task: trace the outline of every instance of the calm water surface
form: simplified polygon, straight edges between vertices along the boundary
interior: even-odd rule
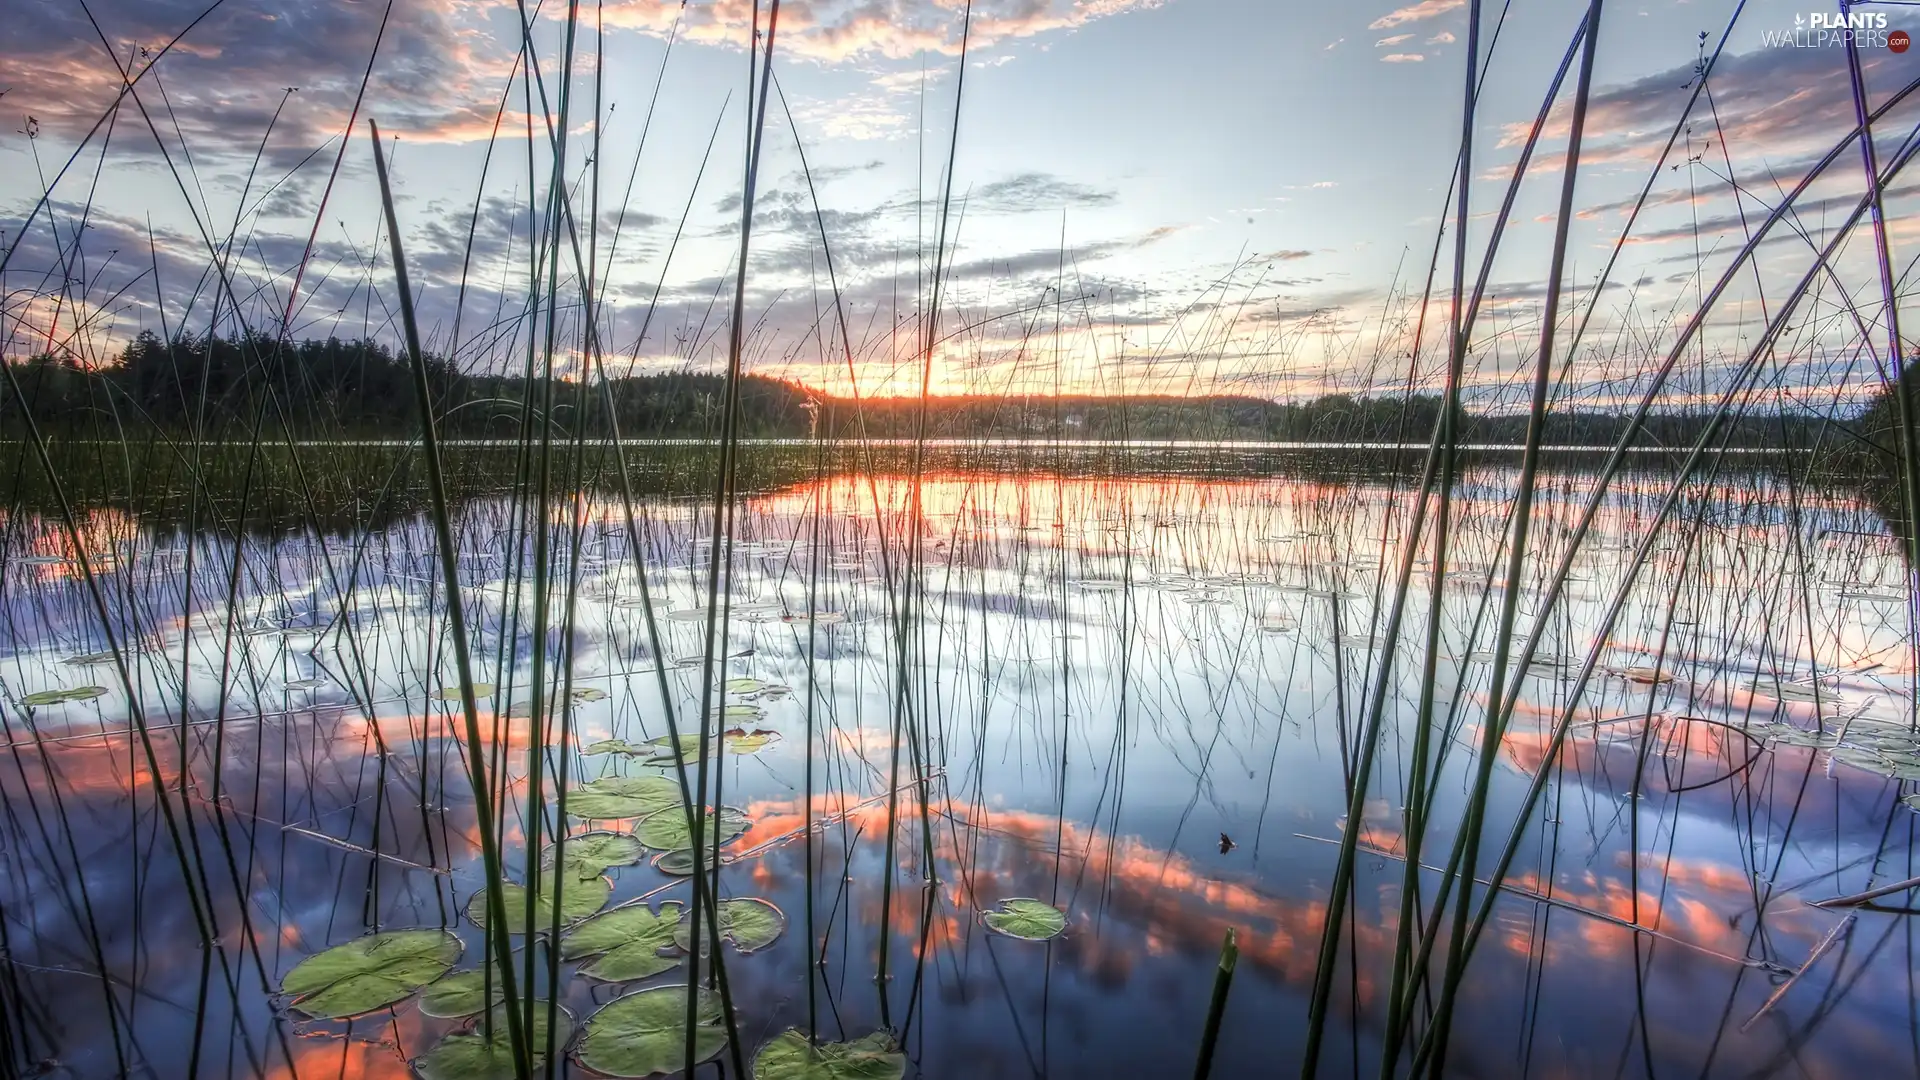
[[[1431,549],[1415,553],[1403,633],[1382,641],[1410,500],[1392,484],[952,475],[918,484],[901,475],[845,476],[743,498],[724,557],[724,677],[762,684],[722,719],[737,739],[719,759],[723,800],[751,818],[720,875],[725,893],[770,899],[789,921],[772,947],[727,959],[745,1056],[791,1025],[839,1039],[893,1029],[917,1077],[1189,1076],[1225,931],[1241,948],[1214,1076],[1296,1073],[1340,837],[1358,828],[1361,855],[1323,1072],[1375,1074],[1406,871],[1404,802],[1433,591]],[[1809,904],[1913,876],[1912,642],[1904,562],[1877,513],[1847,495],[1794,492],[1761,474],[1694,485],[1628,577],[1669,481],[1639,476],[1617,485],[1551,609],[1543,599],[1590,481],[1577,473],[1547,479],[1518,612],[1542,643],[1495,764],[1481,874],[1518,824],[1518,856],[1469,970],[1448,1064],[1457,1076],[1895,1076],[1920,1074],[1912,916]],[[395,1076],[458,1022],[425,1018],[413,999],[350,1021],[305,1020],[271,993],[300,959],[378,928],[448,927],[477,963],[483,940],[463,911],[483,880],[458,706],[435,695],[457,679],[431,526],[418,519],[345,535],[255,531],[184,536],[103,506],[82,512],[81,530],[118,638],[131,647],[130,698],[58,522],[16,516],[0,563],[5,990],[16,1053],[48,1075],[255,1076]],[[526,715],[536,649],[569,708],[548,716],[544,836],[554,828],[551,786],[651,770],[591,744],[666,735],[659,668],[677,716],[699,718],[712,514],[693,502],[646,502],[632,551],[619,501],[583,495],[553,514],[552,630],[534,638],[530,523],[506,497],[465,504],[455,525],[488,753],[512,783],[503,828],[509,878],[523,879],[534,724]],[[1512,471],[1475,470],[1456,500],[1441,584],[1434,708],[1444,760],[1421,862],[1443,865],[1481,749]],[[1067,912],[1066,933],[1044,944],[989,933],[980,913],[1009,897],[1040,897]],[[1346,820],[1354,747],[1386,667],[1386,726],[1362,821]],[[612,900],[685,900],[687,883],[643,863],[611,870]],[[583,978],[566,963],[557,984],[577,1020],[630,988]],[[88,686],[101,697],[27,708],[30,694]],[[664,655],[650,647],[638,565],[645,565]],[[219,948],[203,950],[191,896],[203,899]],[[1524,792],[1544,770],[1544,798],[1522,817]],[[1570,708],[1574,723],[1556,756],[1550,732]],[[814,866],[804,834],[810,758]]]

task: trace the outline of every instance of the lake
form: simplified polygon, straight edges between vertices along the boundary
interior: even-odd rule
[[[561,951],[510,912],[515,969],[573,1018],[553,1040],[555,1073],[585,1076],[628,1052],[602,1006],[688,977],[671,924],[692,897],[676,763],[723,808],[718,891],[732,937],[719,948],[733,1013],[702,1074],[729,1075],[792,1027],[838,1042],[889,1032],[913,1077],[1191,1076],[1229,930],[1238,956],[1214,1048],[1214,1076],[1297,1073],[1316,1021],[1323,1075],[1378,1075],[1390,1040],[1403,1074],[1435,1046],[1459,888],[1456,839],[1479,820],[1464,968],[1444,1025],[1448,1076],[1920,1075],[1910,893],[1845,907],[1813,906],[1910,878],[1919,801],[1910,566],[1874,504],[1849,490],[1810,490],[1777,471],[1724,465],[1682,487],[1656,466],[1619,475],[1574,545],[1595,474],[1564,467],[1543,473],[1518,576],[1505,555],[1517,469],[1496,459],[1471,461],[1449,501],[1445,552],[1406,549],[1412,481],[1390,469],[996,468],[989,446],[975,460],[776,476],[747,486],[717,529],[711,495],[641,494],[631,509],[606,485],[556,485],[545,516],[500,487],[463,496],[451,520],[474,694],[470,733],[433,524],[421,511],[252,521],[233,498],[190,518],[127,497],[82,500],[71,532],[50,506],[9,516],[0,584],[6,1039],[45,1076],[403,1076],[476,1020],[427,1016],[440,972],[479,969],[487,952],[481,819],[494,820],[506,881],[524,883],[563,824],[559,910]],[[375,989],[380,1005],[339,1018],[282,983],[302,960],[378,931],[443,930],[423,971]],[[667,917],[634,931],[651,973],[628,979],[582,932],[595,914],[640,905]],[[476,747],[497,814],[487,815],[470,780]],[[1330,970],[1321,953],[1330,911],[1340,919]],[[1497,647],[1508,604],[1518,633]]]

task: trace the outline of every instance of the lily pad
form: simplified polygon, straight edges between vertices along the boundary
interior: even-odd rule
[[[598,957],[581,969],[582,974],[609,982],[622,982],[643,979],[671,969],[679,964],[679,957],[661,955],[661,950],[675,947],[675,933],[683,908],[678,902],[668,902],[656,913],[642,903],[609,911],[580,924],[561,938],[561,957],[568,960],[591,956]]]
[[[647,817],[667,808],[678,808],[681,804],[681,792],[677,782],[664,776],[650,775],[634,777],[604,777],[568,793],[566,810],[570,815],[581,818],[602,819]]]
[[[458,684],[441,688],[434,692],[434,697],[444,700],[457,702],[463,700],[462,689]],[[473,694],[476,699],[490,696],[495,690],[494,685],[489,683],[473,683]]]
[[[469,1030],[450,1034],[412,1063],[415,1073],[424,1080],[510,1080],[518,1075],[513,1059],[505,1006],[496,1005],[491,1016],[491,1038],[485,1033],[487,1029],[476,1024]],[[533,1003],[533,1023],[528,1035],[535,1063],[544,1061],[548,1027],[548,1003],[542,999]],[[562,1052],[573,1033],[573,1018],[563,1006],[553,1009],[554,1021],[553,1046]]]
[[[563,925],[579,921],[599,911],[611,897],[613,883],[606,878],[569,879],[567,875],[549,875],[543,877],[535,903],[534,916],[536,932],[543,932],[552,926],[554,914],[553,903],[556,888],[559,894],[560,916]],[[508,883],[503,887],[508,933],[522,934],[526,932],[526,889],[518,884]],[[477,926],[486,927],[487,892],[483,889],[473,894],[467,905],[467,915]]]
[[[289,681],[285,685],[285,689],[295,691],[301,691],[318,689],[329,685],[330,680],[322,677],[316,677]]]
[[[587,755],[616,754],[638,757],[648,757],[656,753],[655,748],[648,745],[633,743],[627,740],[615,738],[597,741],[584,747],[582,752]]]
[[[754,1061],[753,1074],[755,1080],[898,1080],[905,1075],[905,1059],[891,1035],[881,1030],[850,1042],[813,1045],[798,1029],[789,1029],[761,1048]]]
[[[293,1007],[309,1016],[322,1019],[346,1018],[393,1004],[443,976],[464,949],[458,937],[446,930],[423,929],[373,933],[303,959],[282,979],[281,992],[294,997]]]
[[[429,986],[422,995],[419,1006],[421,1014],[434,1018],[455,1019],[480,1013],[490,1001],[496,1005],[504,998],[504,987],[497,974],[493,977],[490,995],[487,986],[483,970],[473,969],[449,974]]]
[[[736,727],[723,733],[728,751],[736,755],[750,755],[763,750],[781,738],[779,732],[763,729],[756,729],[750,732]]]
[[[697,762],[700,756],[701,740],[699,734],[681,735],[677,741],[670,735],[647,740],[647,746],[651,748],[650,752],[655,758],[655,763],[671,764],[677,756],[682,761],[689,763]]]
[[[719,715],[727,719],[756,719],[765,715],[765,709],[751,703],[737,703],[724,706]]]
[[[762,898],[737,898],[719,901],[716,908],[719,936],[744,954],[760,950],[778,939],[786,927],[786,918],[779,908]],[[683,917],[674,931],[675,942],[684,950],[690,951],[691,914]]]
[[[759,679],[747,677],[728,679],[723,686],[728,694],[749,694],[758,692],[769,685]]]
[[[585,703],[603,700],[609,696],[606,691],[592,687],[582,687],[571,690],[571,697],[576,702]]]
[[[73,666],[92,666],[110,664],[115,660],[115,654],[111,651],[104,651],[77,655],[65,658],[62,663]]]
[[[599,831],[580,834],[566,839],[563,862],[568,872],[576,879],[594,878],[611,868],[636,864],[647,854],[644,846],[628,832]],[[542,866],[552,867],[557,845],[549,845],[543,854]]]
[[[1671,683],[1674,679],[1673,673],[1669,670],[1647,665],[1617,668],[1612,673],[1625,681],[1645,685],[1653,685]]]
[[[984,920],[990,929],[1008,936],[1035,941],[1048,940],[1062,933],[1066,925],[1066,915],[1058,909],[1037,899],[1014,898],[1002,901],[998,909],[984,913]]]
[[[692,876],[694,868],[693,852],[689,849],[664,852],[655,858],[652,864],[654,868],[667,875],[681,877]]]
[[[688,988],[682,985],[644,989],[616,999],[588,1018],[576,1056],[580,1063],[599,1073],[620,1078],[639,1078],[682,1070],[686,1060],[685,1024]],[[711,1059],[726,1045],[726,1035],[717,1025],[723,1020],[723,1004],[716,994],[697,987],[694,1061],[701,1062]]]
[[[694,845],[685,808],[674,807],[645,818],[633,834],[649,848],[662,851],[688,850]],[[709,810],[702,831],[702,844],[712,847],[715,831],[719,832],[719,843],[723,844],[745,833],[752,822],[742,810],[724,806],[717,816]]]
[[[27,695],[20,699],[22,704],[31,707],[41,707],[76,701],[90,700],[104,695],[108,692],[104,686],[84,686],[73,688],[43,691]]]
[[[1812,684],[1781,682],[1759,687],[1758,693],[1785,702],[1808,702],[1821,701],[1832,702],[1838,700],[1840,696],[1838,690],[1828,687],[1815,688]]]

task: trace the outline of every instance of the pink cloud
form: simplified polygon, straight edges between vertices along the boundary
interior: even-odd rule
[[[1462,7],[1466,0],[1420,0],[1415,3],[1387,13],[1369,24],[1369,29],[1378,30],[1387,29],[1435,17]]]

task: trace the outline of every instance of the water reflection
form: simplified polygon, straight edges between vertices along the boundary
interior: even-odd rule
[[[1336,996],[1336,1072],[1375,1071],[1403,889],[1414,882],[1425,918],[1437,872],[1406,873],[1403,805],[1424,639],[1379,640],[1407,499],[1390,486],[1312,480],[1007,476],[953,471],[920,482],[926,530],[906,537],[897,511],[916,491],[904,476],[842,476],[749,499],[725,553],[733,611],[715,646],[724,676],[794,689],[753,695],[751,727],[780,735],[756,754],[722,760],[723,798],[753,822],[726,850],[725,889],[774,901],[789,915],[785,939],[728,967],[748,1048],[809,1016],[832,1038],[892,1026],[923,1077],[1166,1075],[1190,1071],[1221,935],[1235,928],[1243,951],[1215,1075],[1275,1075],[1298,1061],[1338,840],[1354,827],[1362,853]],[[59,529],[30,516],[10,520],[4,587],[5,1013],[17,1060],[82,1075],[405,1075],[408,1061],[456,1024],[422,1017],[411,1002],[349,1023],[308,1021],[277,1008],[270,993],[298,959],[376,927],[449,926],[480,956],[464,905],[481,884],[462,715],[439,691],[454,681],[429,529],[409,518],[346,537],[245,536],[188,537],[99,509],[85,535],[133,681],[92,658],[108,645]],[[1693,540],[1663,548],[1627,592],[1624,616],[1604,640],[1596,632],[1662,486],[1639,479],[1612,495],[1597,540],[1570,554],[1572,593],[1553,611],[1536,610],[1584,483],[1568,475],[1542,504],[1543,551],[1522,576],[1523,622],[1544,641],[1499,748],[1489,836],[1520,825],[1520,851],[1468,980],[1448,1066],[1463,1076],[1920,1072],[1906,1011],[1915,959],[1902,915],[1869,910],[1751,1026],[1748,1022],[1843,917],[1808,903],[1908,876],[1913,823],[1898,776],[1863,766],[1897,750],[1913,664],[1903,617],[1883,599],[1905,579],[1871,512],[1842,497],[1806,498],[1797,524],[1768,509],[1763,478],[1700,488]],[[692,503],[649,503],[636,554],[616,504],[582,498],[554,519],[580,541],[554,557],[556,596],[578,586],[566,630],[533,635],[523,517],[509,500],[478,500],[461,512],[461,586],[480,672],[479,747],[504,775],[509,877],[524,877],[533,753],[577,783],[647,770],[628,755],[582,751],[603,738],[642,743],[700,715],[710,515]],[[1489,466],[1468,476],[1443,593],[1435,699],[1446,737],[1422,863],[1444,862],[1485,724],[1505,472]],[[1359,822],[1347,822],[1345,782],[1369,690],[1389,656],[1387,740]],[[1067,911],[1066,935],[1043,945],[988,934],[979,913],[1021,895]],[[685,895],[686,886],[645,864],[613,870],[615,902]],[[619,989],[565,977],[561,1000],[581,1018]],[[26,709],[21,698],[86,683],[108,687],[102,698]],[[1408,626],[1425,626],[1431,566],[1415,552]],[[912,589],[908,676],[900,677],[900,598]],[[1537,772],[1549,778],[1541,808],[1522,817],[1521,792]],[[531,709],[533,657],[558,674]],[[1550,759],[1555,724],[1572,710],[1568,739]],[[644,623],[649,597],[663,638],[655,650]],[[1595,676],[1575,698],[1574,677],[1591,655]]]

